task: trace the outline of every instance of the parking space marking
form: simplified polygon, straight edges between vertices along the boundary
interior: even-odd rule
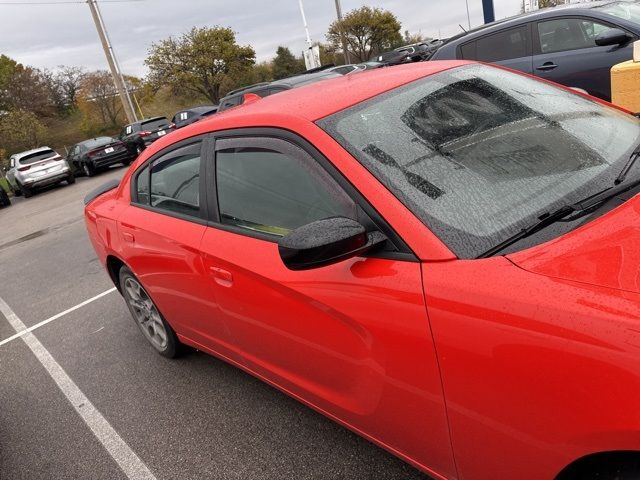
[[[61,391],[101,444],[130,480],[156,480],[155,476],[95,407],[42,344],[11,309],[1,297],[0,299],[0,311],[6,318],[16,332],[21,334],[22,339],[45,369]]]
[[[111,293],[118,290],[114,287],[74,306],[47,319],[27,328],[26,325],[23,330],[17,331],[17,333],[1,341],[0,342],[0,347],[12,341],[49,323],[82,307]]]

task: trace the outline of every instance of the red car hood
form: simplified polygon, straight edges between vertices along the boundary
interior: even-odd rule
[[[640,292],[640,196],[636,196],[605,215],[559,238],[535,247],[509,255],[508,259],[520,267],[531,272],[552,277],[570,280],[627,291]]]

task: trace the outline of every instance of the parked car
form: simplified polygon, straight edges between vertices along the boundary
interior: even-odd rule
[[[69,184],[75,183],[75,177],[66,160],[59,154],[49,147],[43,147],[12,155],[9,160],[10,164],[6,176],[10,187],[15,195],[23,195],[27,198],[33,195],[36,189],[65,181]]]
[[[315,73],[307,73],[272,82],[258,84],[242,89],[238,89],[229,93],[228,95],[221,99],[218,112],[221,112],[244,103],[245,95],[251,93],[260,97],[265,97],[288,90],[324,80],[339,77],[341,74],[323,70]]]
[[[0,207],[7,207],[11,205],[11,201],[6,191],[0,185]]]
[[[164,117],[155,117],[146,119],[125,126],[119,138],[127,147],[132,154],[138,155],[148,146],[158,139],[174,130],[177,127]]]
[[[87,140],[73,146],[68,155],[67,160],[77,172],[82,172],[87,176],[92,177],[100,170],[115,164],[129,165],[136,155],[130,151],[122,141],[109,137],[99,137]]]
[[[205,105],[203,106],[198,106],[183,110],[175,114],[171,122],[177,127],[175,128],[178,129],[191,124],[203,118],[217,113],[218,109],[218,105]]]
[[[640,281],[640,120],[614,107],[574,91],[494,66],[455,61],[415,63],[332,80],[259,100],[173,135],[171,145],[149,148],[126,173],[120,185],[107,186],[86,197],[86,223],[92,243],[147,341],[158,353],[172,358],[185,344],[217,356],[249,372],[394,453],[435,478],[486,480],[627,480],[640,478]]]
[[[388,52],[383,53],[376,58],[377,62],[389,65],[395,65],[405,63],[428,60],[444,42],[436,39],[431,39],[431,40],[399,47]]]
[[[345,65],[334,66],[324,71],[328,72],[337,73],[343,75],[347,75],[366,70],[365,69],[364,65],[360,64],[349,64]]]
[[[483,26],[452,38],[433,55],[432,60],[467,59],[496,63],[572,87],[577,87],[605,100],[611,100],[610,72],[612,65],[632,59],[632,43],[640,37],[640,3],[616,1],[583,3],[539,10]]]

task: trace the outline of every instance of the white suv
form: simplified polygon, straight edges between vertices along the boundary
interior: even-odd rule
[[[16,154],[10,157],[10,167],[6,174],[7,179],[14,194],[18,195],[22,194],[26,197],[30,197],[33,193],[34,189],[65,181],[69,184],[75,183],[75,178],[68,164],[64,158],[52,149],[47,146],[36,149]]]

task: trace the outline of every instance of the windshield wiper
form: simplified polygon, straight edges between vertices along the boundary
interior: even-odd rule
[[[640,177],[634,181],[624,185],[618,182],[615,187],[609,187],[578,202],[573,204],[565,205],[551,212],[546,212],[539,216],[537,221],[531,225],[522,229],[514,235],[508,238],[477,257],[482,258],[490,257],[511,245],[545,228],[550,225],[566,218],[574,213],[579,214],[571,220],[573,220],[588,213],[595,208],[612,198],[632,188],[640,183]],[[634,159],[632,163],[640,156],[640,147],[638,151],[631,155]],[[629,168],[625,166],[625,170],[628,172]]]
[[[632,153],[629,158],[629,159],[618,176],[616,178],[614,182],[615,185],[618,185],[622,183],[640,155],[640,144]]]

